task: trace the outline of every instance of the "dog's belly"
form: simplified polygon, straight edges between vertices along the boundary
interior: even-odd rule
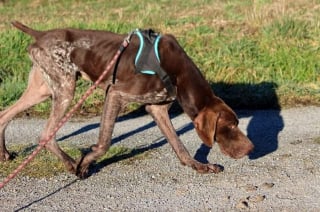
[[[119,92],[122,99],[126,102],[134,102],[142,104],[157,104],[166,102],[170,102],[174,101],[176,97],[174,97],[170,96],[165,88],[159,91],[151,91],[144,94],[139,95],[122,92],[121,91]]]

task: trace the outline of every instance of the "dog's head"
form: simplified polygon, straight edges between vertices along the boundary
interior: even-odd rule
[[[193,121],[196,130],[200,138],[201,138],[205,145],[212,147],[215,140],[218,143],[221,150],[224,154],[228,155],[233,158],[237,159],[249,154],[253,150],[254,146],[250,140],[241,131],[238,127],[238,119],[236,115],[232,109],[228,107],[225,103],[220,103],[217,105],[203,108],[198,114]]]

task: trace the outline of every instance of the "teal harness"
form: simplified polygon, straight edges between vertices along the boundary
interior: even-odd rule
[[[156,33],[151,30],[146,30],[142,31],[136,30],[135,33],[138,36],[140,43],[139,49],[136,56],[135,61],[136,71],[140,73],[152,75],[155,75],[159,66],[160,66],[160,61],[158,49],[159,41],[161,37],[162,36]]]
[[[137,30],[133,33],[139,37],[140,45],[137,54],[135,58],[135,62],[136,72],[149,75],[158,75],[163,83],[168,92],[170,96],[176,96],[176,90],[172,83],[171,79],[165,71],[161,68],[160,63],[161,63],[158,49],[161,36],[160,34],[154,32],[154,31],[150,29],[148,30]]]
[[[133,35],[137,35],[139,39],[140,43],[138,51],[135,58],[135,63],[136,73],[150,75],[158,75],[161,80],[164,84],[167,91],[170,96],[176,96],[176,90],[170,78],[166,72],[161,68],[160,64],[161,62],[158,49],[161,36],[160,34],[156,33],[152,29],[146,30],[141,30],[137,29],[129,34],[128,39],[129,41]],[[119,62],[120,56],[115,64],[115,68],[113,74],[113,84],[115,83],[116,77],[117,66]]]

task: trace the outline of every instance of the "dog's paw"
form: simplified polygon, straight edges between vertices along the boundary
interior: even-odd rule
[[[78,169],[76,173],[76,176],[80,178],[78,179],[85,179],[89,177],[89,172],[88,168],[80,168],[82,169]]]
[[[224,169],[224,167],[220,165],[216,164],[209,164],[211,163],[206,164],[198,163],[194,163],[192,166],[192,168],[196,170],[199,173],[218,173],[223,171]]]
[[[84,156],[82,157],[78,160],[78,163],[75,174],[77,174],[75,175],[81,179],[85,179],[89,177],[89,165],[85,165],[83,164],[83,160]]]
[[[76,176],[80,178],[81,179],[85,179],[89,177],[89,171],[88,167],[86,167],[78,166],[76,173]]]
[[[19,155],[15,152],[9,153],[10,152],[6,152],[0,155],[0,162],[4,162],[13,160]]]
[[[77,163],[74,161],[70,161],[70,163],[66,164],[66,168],[68,172],[72,174],[76,174],[77,170]]]
[[[206,164],[208,168],[208,172],[211,173],[218,173],[223,171],[224,169],[225,168],[221,165],[217,164]]]

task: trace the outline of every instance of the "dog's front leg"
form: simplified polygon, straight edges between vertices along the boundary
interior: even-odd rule
[[[92,146],[91,151],[80,159],[77,169],[77,176],[81,178],[87,177],[88,173],[88,168],[90,164],[106,153],[110,146],[111,142],[112,134],[116,119],[121,109],[122,103],[120,94],[111,87],[110,87],[109,91],[105,92],[107,93],[106,98],[104,104],[103,113],[101,118],[101,122],[99,134],[99,139],[96,145]]]
[[[188,151],[183,144],[176,133],[168,114],[168,109],[169,103],[164,105],[147,105],[146,110],[150,113],[160,129],[165,136],[167,140],[170,144],[175,152],[180,161],[184,165],[186,165],[191,167],[200,173],[217,173],[223,170],[221,168],[219,165],[211,164],[204,164],[197,161],[191,157]]]

